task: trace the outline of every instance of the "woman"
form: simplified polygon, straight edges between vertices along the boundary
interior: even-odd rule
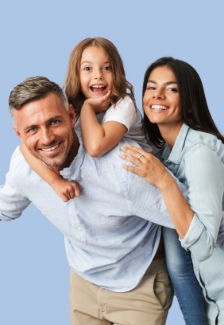
[[[158,148],[163,148],[161,158],[164,165],[183,183],[189,187],[188,203],[184,198],[171,175],[167,171],[158,159],[138,148],[130,147],[121,149],[129,155],[121,157],[133,163],[138,167],[123,165],[126,169],[143,177],[146,181],[160,189],[169,212],[178,234],[174,231],[169,229],[164,229],[164,238],[167,264],[180,304],[184,302],[185,292],[193,282],[188,278],[181,279],[183,269],[190,268],[190,260],[188,252],[182,249],[180,245],[185,249],[190,251],[195,274],[203,290],[204,296],[207,302],[206,307],[206,323],[210,325],[224,324],[224,251],[216,246],[216,242],[220,225],[224,203],[224,139],[215,125],[208,108],[201,80],[195,69],[185,62],[168,57],[164,57],[154,62],[146,71],[143,86],[144,126],[147,135]],[[193,308],[188,311],[188,315],[192,312]]]

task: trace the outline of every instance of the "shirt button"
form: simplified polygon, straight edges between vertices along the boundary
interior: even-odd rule
[[[78,225],[80,224],[76,223],[73,225],[77,228],[80,226]]]

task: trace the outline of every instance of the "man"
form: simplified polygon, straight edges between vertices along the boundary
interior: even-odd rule
[[[64,235],[67,256],[71,270],[71,324],[86,324],[99,325],[119,324],[164,325],[172,301],[173,291],[160,247],[161,227],[151,222],[173,227],[160,193],[156,188],[151,186],[141,178],[124,170],[121,166],[122,161],[119,157],[119,145],[137,144],[127,139],[101,158],[92,158],[85,152],[79,132],[74,133],[75,115],[74,110],[70,107],[60,87],[43,76],[26,79],[10,92],[9,105],[14,121],[14,129],[33,156],[41,160],[49,167],[69,180],[76,180],[82,187],[82,195],[66,203],[59,199],[53,189],[31,170],[18,148],[14,152],[5,186],[0,189],[0,217],[3,221],[18,218],[31,201]]]

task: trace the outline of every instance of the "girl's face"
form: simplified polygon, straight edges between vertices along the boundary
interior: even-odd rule
[[[103,48],[96,46],[89,46],[84,50],[82,54],[80,68],[80,72],[79,76],[80,78],[81,90],[85,98],[99,97],[105,94],[110,90],[113,91],[113,75],[108,54],[105,52]]]
[[[143,104],[145,113],[151,122],[157,124],[159,128],[166,126],[178,128],[182,126],[183,122],[181,117],[181,113],[180,100],[176,78],[173,72],[169,67],[165,66],[161,66],[154,69],[149,76],[144,95],[143,100]]]

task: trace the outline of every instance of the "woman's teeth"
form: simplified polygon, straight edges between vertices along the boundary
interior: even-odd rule
[[[168,107],[160,105],[152,105],[151,108],[155,110],[164,110],[168,109]]]

